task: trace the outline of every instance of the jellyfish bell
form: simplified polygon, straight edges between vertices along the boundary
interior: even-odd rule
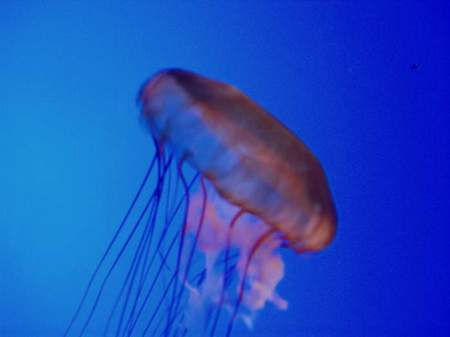
[[[167,143],[179,159],[185,160],[207,178],[222,197],[231,203],[262,219],[282,233],[293,249],[300,252],[321,250],[332,241],[336,230],[336,213],[333,201],[324,172],[319,162],[308,148],[284,126],[262,108],[234,87],[184,70],[170,69],[161,72],[148,81],[141,91],[142,112],[154,137],[161,143]]]
[[[282,244],[300,253],[320,251],[332,241],[336,230],[336,211],[324,172],[319,162],[303,142],[271,115],[233,86],[182,69],[167,69],[156,74],[143,85],[138,96],[142,119],[149,129],[155,144],[155,154],[134,199],[90,278],[75,312],[63,336],[86,336],[96,320],[103,329],[103,336],[210,336],[230,336],[235,322],[239,319],[250,328],[257,313],[269,303],[282,310],[287,308],[288,302],[275,291],[284,274],[284,263],[278,249]],[[193,175],[189,178],[185,166],[192,167]]]

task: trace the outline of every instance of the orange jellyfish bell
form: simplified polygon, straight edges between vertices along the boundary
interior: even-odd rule
[[[319,162],[305,144],[288,129],[261,107],[233,86],[210,79],[186,70],[168,69],[158,73],[143,86],[140,95],[143,115],[153,135],[160,145],[167,144],[178,158],[186,161],[207,178],[222,197],[245,212],[253,214],[269,225],[285,239],[296,252],[319,251],[331,242],[335,234],[337,218],[334,204],[324,172]]]

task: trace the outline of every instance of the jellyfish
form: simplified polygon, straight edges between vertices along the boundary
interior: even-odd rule
[[[282,310],[287,308],[288,302],[275,291],[284,274],[284,263],[279,252],[279,247],[287,247],[298,253],[316,252],[325,248],[335,236],[337,217],[333,200],[322,165],[305,144],[275,118],[235,87],[183,69],[167,69],[156,74],[143,85],[138,96],[142,121],[152,137],[155,151],[143,180],[123,219],[90,278],[64,336],[211,336],[231,336],[234,324],[238,321],[251,328],[258,313],[269,303]]]

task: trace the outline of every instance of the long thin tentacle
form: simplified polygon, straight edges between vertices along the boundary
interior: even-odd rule
[[[83,294],[77,307],[62,337],[67,337],[71,330],[75,322],[78,318],[93,284],[105,260],[109,254],[118,237],[127,221],[139,198],[141,194],[143,189],[146,184],[155,164],[159,157],[155,155],[148,168],[138,190],[135,195],[131,203],[118,227],[106,249],[96,266],[83,292]]]
[[[229,272],[228,264],[230,252],[231,244],[232,231],[239,218],[246,212],[241,208],[233,217],[228,227],[227,240],[225,254],[224,264],[223,281],[222,288],[219,300],[218,306],[211,330],[210,336],[213,337],[215,333],[216,329],[220,316],[225,297],[225,293],[227,285],[227,281]]]
[[[262,235],[259,238],[252,247],[250,251],[245,265],[241,283],[239,291],[238,298],[234,307],[231,318],[228,324],[227,330],[226,337],[230,337],[232,331],[233,325],[235,321],[241,304],[243,300],[246,280],[249,266],[253,257],[261,245],[275,232],[275,228],[271,228]]]

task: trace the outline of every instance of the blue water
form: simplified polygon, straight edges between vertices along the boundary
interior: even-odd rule
[[[449,215],[450,160],[449,151],[450,56],[446,49],[450,44],[450,6],[444,2],[397,3],[253,1],[243,2],[83,1],[4,1],[0,5],[0,206],[0,337],[61,337],[88,278],[127,207],[154,151],[150,137],[139,121],[135,97],[142,82],[160,68],[175,66],[190,69],[238,86],[299,135],[319,157],[327,173],[339,215],[338,235],[330,248],[315,256],[299,256],[285,250],[286,275],[278,291],[290,303],[287,313],[269,307],[260,314],[251,333],[237,325],[234,336],[349,337],[450,336]]]

